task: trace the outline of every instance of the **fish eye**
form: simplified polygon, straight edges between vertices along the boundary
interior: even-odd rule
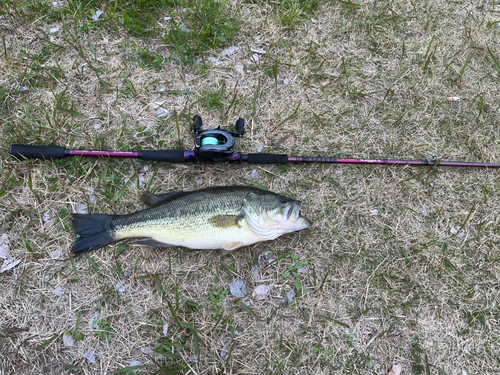
[[[278,199],[279,202],[283,204],[284,203],[285,203],[287,199],[285,198],[287,197],[280,196]]]

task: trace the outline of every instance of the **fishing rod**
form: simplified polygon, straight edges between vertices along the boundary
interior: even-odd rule
[[[277,164],[284,165],[288,163],[320,163],[343,164],[375,164],[398,165],[433,166],[468,167],[499,168],[500,163],[484,162],[444,161],[436,158],[420,160],[381,159],[357,159],[326,157],[292,157],[285,154],[275,154],[255,153],[245,154],[235,151],[236,147],[235,137],[242,137],[244,133],[244,120],[240,118],[236,121],[235,132],[219,128],[215,129],[211,128],[202,131],[202,118],[196,114],[193,118],[193,130],[195,134],[194,151],[180,150],[147,150],[127,152],[115,151],[74,150],[52,145],[44,146],[22,145],[17,144],[9,146],[9,154],[18,160],[33,159],[55,160],[73,156],[123,158],[132,158],[173,163],[182,163],[193,162],[210,163],[227,162],[233,164],[247,163],[260,164]]]

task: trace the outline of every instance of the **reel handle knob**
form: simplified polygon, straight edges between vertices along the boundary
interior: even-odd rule
[[[245,126],[245,122],[244,119],[240,118],[236,121],[235,128],[237,134],[238,132],[239,136],[243,136],[245,131],[244,126]]]
[[[194,131],[197,135],[200,131],[201,133],[202,124],[202,120],[200,116],[199,115],[195,115],[193,118],[194,126]]]

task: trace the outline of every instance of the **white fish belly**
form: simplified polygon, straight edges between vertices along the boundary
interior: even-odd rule
[[[189,225],[186,227],[179,226],[161,225],[150,226],[150,225],[124,229],[115,233],[116,239],[131,238],[149,238],[169,245],[186,247],[192,249],[223,249],[228,247],[228,244],[233,244],[242,243],[237,247],[250,245],[263,240],[254,233],[249,227],[245,220],[240,220],[240,226],[234,226],[226,228],[217,227],[207,223],[196,225]]]

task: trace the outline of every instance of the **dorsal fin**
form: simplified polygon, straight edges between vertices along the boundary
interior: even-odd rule
[[[156,206],[162,203],[168,199],[170,199],[176,196],[181,194],[185,194],[186,193],[181,191],[179,192],[171,192],[157,195],[150,192],[143,192],[141,199],[143,203],[150,207]]]

